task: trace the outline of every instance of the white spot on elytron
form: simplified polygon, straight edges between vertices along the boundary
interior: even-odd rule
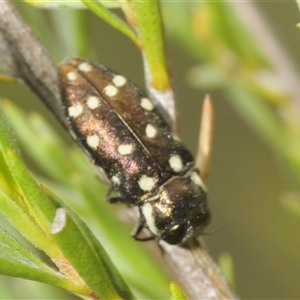
[[[170,167],[176,172],[180,172],[183,168],[183,164],[180,156],[176,154],[174,154],[170,156],[169,161]]]
[[[113,77],[112,82],[116,85],[114,86],[120,87],[124,86],[126,84],[127,80],[124,76],[120,75],[117,75]]]
[[[77,78],[77,74],[78,73],[74,72],[70,71],[72,72],[67,73],[67,75],[66,75],[68,79],[68,80],[73,81],[75,81]]]
[[[115,96],[118,92],[118,90],[115,86],[111,85],[107,85],[104,89],[103,91],[107,96],[111,97]]]
[[[155,223],[155,219],[153,215],[153,208],[151,204],[149,203],[145,203],[142,207],[142,213],[145,218],[146,222],[147,225],[149,229],[152,233],[157,235],[158,231],[156,226]]]
[[[88,107],[93,110],[94,109],[95,109],[100,106],[100,101],[98,97],[96,96],[89,96],[87,100],[87,102],[86,102]]]
[[[153,103],[147,98],[142,98],[140,103],[141,107],[148,111],[152,111],[154,107]]]
[[[99,146],[100,142],[100,139],[98,135],[94,134],[92,135],[87,136],[87,137],[86,141],[89,146],[93,149],[95,149]]]
[[[81,104],[77,104],[68,108],[68,115],[71,117],[75,118],[79,116],[83,113],[83,109],[84,110],[82,105]]]
[[[172,136],[174,140],[179,141],[180,141],[180,138],[178,137],[179,136],[174,133],[172,133]]]
[[[206,187],[198,173],[194,171],[194,172],[191,173],[191,179],[195,184],[199,186],[205,191],[206,191]]]
[[[146,127],[145,132],[146,132],[146,136],[149,138],[153,138],[157,135],[157,131],[158,133],[156,126],[155,128],[152,124],[148,124]]]
[[[82,62],[84,63],[81,63],[78,67],[79,70],[83,72],[88,72],[92,70],[92,66],[88,63],[86,62]]]
[[[143,191],[151,191],[155,186],[155,179],[151,177],[149,177],[145,175],[144,175],[139,179],[138,183],[140,187]]]
[[[115,175],[111,177],[112,182],[117,185],[120,185],[121,182],[119,177]]]
[[[118,146],[118,152],[122,155],[127,155],[132,154],[133,150],[133,145],[129,144],[122,144]]]
[[[66,224],[67,217],[66,210],[63,208],[57,208],[56,211],[55,216],[50,228],[50,233],[52,234],[56,234],[62,231]]]

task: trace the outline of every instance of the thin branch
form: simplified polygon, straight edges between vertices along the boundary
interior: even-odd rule
[[[57,117],[61,123],[66,127],[60,103],[60,97],[57,72],[55,66],[44,47],[40,44],[30,28],[26,25],[9,1],[3,0],[0,3],[0,62],[7,70],[11,75],[26,83],[39,97],[45,104]]]
[[[233,293],[225,279],[222,275],[217,265],[213,261],[204,247],[200,245],[199,241],[195,239],[189,241],[186,247],[176,246],[172,246],[162,241],[159,242],[165,252],[164,256],[172,269],[177,275],[190,299],[238,299]]]
[[[24,81],[41,99],[63,124],[65,123],[60,104],[60,99],[58,82],[56,70],[46,51],[35,37],[31,30],[22,20],[9,1],[2,1],[0,3],[0,62],[4,63],[10,73]],[[197,242],[192,240],[185,248],[180,246],[171,246],[161,241],[160,244],[164,251],[164,256],[174,271],[185,287],[187,292],[192,299],[236,299],[216,266],[203,247]]]

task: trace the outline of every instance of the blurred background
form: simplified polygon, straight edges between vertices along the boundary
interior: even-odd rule
[[[222,19],[214,20],[218,8],[199,3],[165,1],[162,6],[165,19],[168,62],[175,92],[180,120],[181,136],[191,150],[196,153],[202,100],[207,92],[211,94],[216,112],[214,144],[211,169],[208,183],[209,201],[213,219],[203,238],[211,254],[216,261],[225,253],[231,255],[234,265],[235,283],[234,288],[239,297],[245,299],[300,299],[300,263],[300,217],[296,213],[299,193],[300,177],[292,163],[297,163],[296,155],[300,156],[300,148],[286,151],[284,143],[299,145],[300,120],[294,114],[297,100],[287,96],[288,92],[277,83],[271,63],[267,61],[270,54],[264,44],[260,43],[252,26],[245,29],[252,36],[248,40],[235,17],[243,19],[247,13],[248,5],[239,4],[240,13],[231,7],[221,10]],[[72,31],[66,24],[75,12],[68,10],[41,10],[23,3],[18,5],[18,10],[38,35],[57,63],[66,57],[80,54],[98,61],[121,73],[143,87],[144,83],[142,59],[139,52],[130,40],[88,11],[80,12],[88,29],[85,37],[89,47],[81,52],[72,43]],[[263,1],[255,3],[255,9],[262,15],[264,24],[273,34],[272,38],[279,44],[294,67],[299,70],[300,64],[299,53],[300,33],[296,26],[299,21],[299,12],[296,2],[290,1],[282,2]],[[0,83],[1,96],[8,98],[27,111],[38,110],[52,122],[54,127],[61,132],[60,127],[36,97],[25,86]],[[279,125],[270,132],[263,125],[269,121],[268,114],[263,114],[257,106],[251,106],[253,96],[253,103],[263,103],[265,109],[271,114]],[[268,79],[258,88],[259,75],[266,70]],[[192,38],[185,34],[183,26],[193,26]],[[239,80],[239,93],[230,85]],[[250,84],[249,94],[242,89],[247,83],[246,78]],[[193,37],[196,41],[193,48],[190,41]],[[288,127],[291,122],[293,129],[293,136]],[[256,120],[252,114],[261,114]],[[290,138],[283,138],[282,131]],[[288,155],[292,151],[294,161]],[[20,286],[28,284],[20,281]],[[257,20],[253,19],[253,28]],[[64,34],[65,40],[60,40]]]

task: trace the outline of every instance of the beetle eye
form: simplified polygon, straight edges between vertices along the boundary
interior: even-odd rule
[[[166,241],[167,243],[172,244],[172,245],[181,243],[184,238],[186,234],[186,225],[184,224],[180,224],[182,225],[175,225],[169,229],[162,235],[162,239]]]

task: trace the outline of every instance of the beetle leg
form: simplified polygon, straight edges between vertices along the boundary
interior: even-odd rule
[[[155,236],[153,235],[146,237],[139,237],[139,236],[144,228],[145,228],[143,224],[141,223],[139,223],[138,226],[137,226],[134,228],[132,233],[131,234],[131,235],[135,240],[140,241],[145,241],[154,240],[155,238]]]

